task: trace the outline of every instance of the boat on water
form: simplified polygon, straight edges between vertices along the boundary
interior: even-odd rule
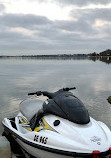
[[[53,93],[45,91],[39,91],[32,93],[28,93],[29,96],[33,95],[37,95],[37,98],[30,97],[19,104],[20,109],[20,113],[16,117],[12,118],[4,118],[2,122],[4,129],[4,133],[9,136],[13,138],[21,148],[31,155],[37,158],[63,158],[86,157],[91,157],[96,158],[109,156],[111,158],[111,131],[103,122],[97,121],[91,117],[90,117],[88,112],[83,103],[71,92],[75,87],[71,88],[64,88],[57,91]],[[42,95],[48,98],[44,101],[38,97]]]

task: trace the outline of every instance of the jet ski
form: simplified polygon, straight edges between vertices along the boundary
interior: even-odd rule
[[[20,113],[14,118],[5,118],[2,122],[4,128],[4,132],[14,138],[17,143],[21,148],[31,155],[37,158],[63,158],[86,157],[92,157],[94,158],[105,157],[107,156],[111,158],[111,132],[109,128],[103,123],[95,120],[91,117],[90,117],[88,112],[84,105],[70,90],[76,89],[74,88],[64,88],[57,91],[53,93],[45,91],[39,91],[32,93],[27,94],[30,95],[37,95],[37,97],[30,97],[19,104],[20,109]],[[44,102],[41,98],[41,95],[48,97]]]

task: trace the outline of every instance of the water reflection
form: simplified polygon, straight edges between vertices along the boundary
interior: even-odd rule
[[[43,61],[48,60],[54,60],[54,61],[58,60],[62,61],[60,60],[67,60],[65,61],[70,60],[91,60],[95,62],[95,61],[99,61],[104,62],[108,64],[110,64],[111,62],[111,56],[102,56],[98,55],[96,56],[92,56],[85,54],[77,54],[69,55],[66,54],[62,55],[39,55],[35,56],[37,55],[29,56],[0,56],[0,60],[2,61],[3,60],[8,60],[6,61],[11,60],[37,60],[35,61],[40,60],[45,60]]]
[[[89,57],[89,59],[94,61],[94,62],[98,60],[102,62],[105,62],[107,64],[111,64],[111,56],[97,56],[95,57]]]

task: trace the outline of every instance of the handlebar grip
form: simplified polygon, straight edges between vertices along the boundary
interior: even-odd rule
[[[37,91],[36,94],[38,96],[39,96],[43,93],[41,91]]]
[[[35,93],[28,93],[28,95],[35,95]]]
[[[28,97],[30,95],[35,95],[40,96],[42,94],[41,91],[39,91],[32,93],[28,93]]]
[[[69,88],[69,90],[72,90],[77,88],[75,87],[71,87],[73,88]]]
[[[77,88],[75,87],[69,88],[67,87],[68,88],[63,88],[64,91],[67,91],[72,90]]]

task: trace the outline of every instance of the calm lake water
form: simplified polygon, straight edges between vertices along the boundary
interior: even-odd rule
[[[4,117],[15,116],[19,111],[19,104],[22,100],[28,98],[27,93],[37,91],[35,90],[40,90],[55,91],[61,88],[75,86],[77,89],[73,91],[76,96],[80,98],[87,108],[91,116],[98,120],[100,120],[107,124],[111,129],[111,106],[106,100],[109,95],[111,95],[111,64],[107,64],[103,62],[99,61],[94,62],[90,60],[45,60],[23,59],[0,59],[0,122],[1,122]],[[0,126],[0,134],[3,130],[1,123]]]

